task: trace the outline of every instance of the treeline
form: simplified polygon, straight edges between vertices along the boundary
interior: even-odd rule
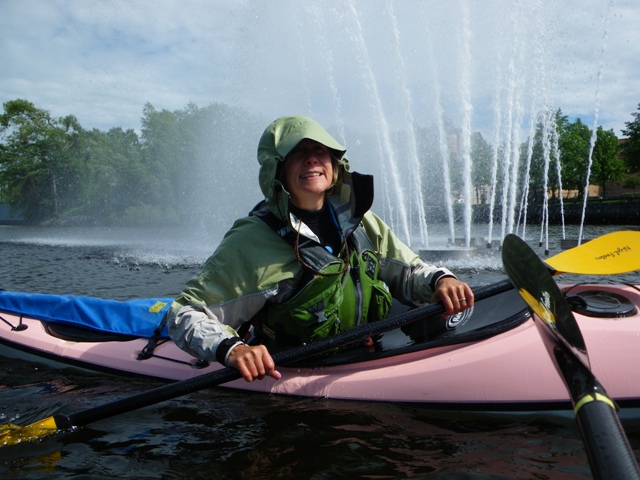
[[[563,191],[574,190],[578,192],[578,198],[582,197],[589,177],[589,185],[599,185],[606,198],[606,183],[620,181],[628,176],[634,169],[626,163],[621,153],[620,143],[613,130],[605,130],[601,127],[597,128],[593,152],[591,150],[592,130],[579,119],[573,123],[559,110],[539,116],[533,135],[514,145],[501,144],[493,146],[478,131],[470,135],[470,155],[472,163],[471,181],[474,192],[474,203],[487,203],[491,188],[495,188],[495,198],[499,200],[505,188],[517,185],[517,199],[525,197],[529,203],[540,203],[546,193],[557,199]],[[464,184],[464,162],[461,151],[460,133],[452,124],[445,125],[449,155],[449,175],[453,197],[461,198]],[[441,163],[442,140],[437,138],[442,135],[433,128],[419,130],[421,156],[425,164],[426,175],[436,178],[444,178]],[[429,194],[431,198],[442,196],[443,186],[441,181],[430,183]],[[589,161],[591,151],[591,170],[589,174]]]
[[[617,182],[633,192],[640,188],[640,177],[636,174],[640,173],[640,103],[637,112],[631,114],[633,120],[625,122],[626,128],[621,131],[626,138],[618,139],[613,130],[606,130],[598,126],[591,158],[590,184],[600,186],[603,200],[608,198],[606,186],[611,182]],[[582,192],[586,183],[593,131],[578,118],[575,122],[569,122],[567,117],[557,111],[555,116],[557,128],[561,178],[564,189],[578,190]],[[532,163],[537,180],[532,179],[531,186],[539,188],[543,176],[535,170],[540,168],[540,156],[542,148],[540,125],[536,133],[534,148],[534,155]],[[552,189],[557,188],[559,177],[550,172],[549,184]],[[558,170],[553,161],[550,170]]]
[[[29,222],[60,222],[141,225],[210,222],[243,214],[260,196],[257,180],[256,144],[268,120],[257,118],[246,111],[223,104],[213,104],[202,108],[192,104],[179,111],[156,110],[150,103],[143,107],[140,134],[131,129],[113,128],[108,131],[84,130],[74,115],[56,118],[23,98],[5,103],[0,120],[0,203],[9,204]],[[546,189],[559,196],[560,179],[563,188],[581,191],[585,186],[592,133],[589,127],[579,120],[572,122],[558,110],[551,118],[555,128],[550,129],[548,120],[539,122],[532,143],[525,139],[514,156],[505,145],[498,146],[498,152],[477,132],[471,137],[472,180],[478,199],[492,182],[492,174],[497,154],[502,169],[509,168],[509,159],[514,158],[522,164],[518,169],[520,177],[528,172],[528,199],[540,201]],[[640,170],[638,155],[640,120],[637,112],[634,122],[627,122],[629,139],[623,144],[624,156],[620,156],[620,143],[612,130],[606,131],[599,126],[592,156],[590,183],[604,186],[609,181],[619,181]],[[438,133],[433,129],[419,129],[419,157],[431,177],[438,179],[442,165]],[[461,159],[452,145],[448,145],[453,193],[462,191]],[[437,204],[443,196],[441,180],[428,184],[427,200]],[[503,172],[498,172],[496,188],[500,189]],[[460,135],[450,124],[447,135]]]
[[[157,225],[188,221],[201,215],[213,222],[218,212],[227,208],[244,193],[237,188],[246,181],[246,172],[257,168],[254,149],[265,122],[259,122],[246,112],[223,104],[215,104],[202,108],[192,104],[179,111],[156,110],[151,104],[144,105],[140,134],[131,129],[113,128],[108,131],[84,130],[74,115],[57,118],[26,100],[18,99],[4,103],[4,111],[0,118],[0,203],[10,204],[28,222],[90,223],[132,225]],[[253,199],[258,198],[254,182],[250,185]],[[226,195],[229,202],[219,202]],[[247,147],[246,137],[252,139]]]
[[[555,114],[554,131],[539,123],[533,142],[533,148],[529,151],[529,142],[525,142],[521,149],[521,158],[531,157],[529,192],[536,203],[542,199],[545,184],[555,199],[562,194],[560,187],[564,190],[573,190],[578,192],[578,198],[582,197],[586,184],[599,185],[603,198],[607,198],[606,185],[610,182],[617,182],[627,175],[627,169],[621,154],[619,140],[612,129],[607,131],[601,126],[597,127],[594,140],[592,130],[578,118],[572,123],[559,109]],[[548,164],[544,161],[547,155],[551,158]],[[592,151],[592,143],[595,139]]]

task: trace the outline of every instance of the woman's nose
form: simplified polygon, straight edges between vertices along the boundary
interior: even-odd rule
[[[319,154],[313,150],[308,150],[310,151],[305,152],[305,163],[316,163],[318,162]]]

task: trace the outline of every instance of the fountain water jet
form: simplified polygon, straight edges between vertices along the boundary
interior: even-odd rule
[[[404,73],[406,69],[401,49],[400,40],[400,34],[397,23],[397,19],[394,12],[391,0],[387,0],[386,5],[386,9],[392,25],[393,36],[402,93],[403,107],[406,113],[406,127],[408,138],[410,171],[415,172],[411,177],[411,187],[409,196],[412,202],[412,207],[415,206],[418,214],[411,214],[409,218],[413,219],[417,217],[419,245],[428,245],[428,232],[426,220],[425,205],[421,181],[422,171],[418,156],[418,152],[412,107],[411,93],[408,87],[406,78]],[[413,234],[410,238],[415,238],[417,234]]]
[[[517,228],[526,234],[528,183],[531,152],[521,153],[521,139],[532,139],[533,124],[541,112],[556,111],[551,74],[558,70],[553,53],[565,20],[558,12],[563,7],[541,0],[517,3],[495,0],[480,4],[462,0],[450,4],[351,0],[344,2],[328,0],[304,4],[290,2],[247,9],[247,26],[243,31],[242,52],[248,54],[237,56],[240,73],[236,94],[248,108],[267,116],[265,123],[278,116],[290,113],[309,114],[325,125],[347,146],[352,169],[376,175],[376,210],[404,241],[415,247],[446,245],[448,239],[456,243],[456,230],[462,230],[466,247],[476,238],[487,235],[489,244]],[[475,203],[480,203],[472,194],[479,166],[470,140],[478,131],[492,142],[493,153],[488,161],[484,190],[489,200],[489,224],[474,224]],[[557,136],[552,115],[547,115],[545,158],[559,159]],[[494,235],[494,221],[500,225],[500,234]],[[253,28],[258,23],[269,28]]]
[[[595,93],[595,106],[592,133],[590,141],[588,160],[588,165],[583,197],[583,207],[578,238],[578,245],[580,245],[582,240],[583,228],[589,192],[590,178],[593,159],[593,153],[597,137],[598,120],[600,104],[600,90],[603,71],[604,67],[603,60],[607,45],[608,27],[612,4],[609,0],[607,11],[604,22],[605,23],[603,37],[602,48],[600,54],[600,59],[597,80],[597,85]]]
[[[363,66],[366,85],[371,91],[371,104],[376,122],[376,135],[383,167],[387,166],[384,159],[388,160],[390,169],[387,173],[391,176],[391,182],[397,198],[402,196],[402,188],[399,176],[399,168],[390,136],[390,131],[387,119],[384,113],[377,84],[376,78],[372,70],[367,46],[365,42],[359,13],[354,0],[349,0],[349,7],[350,13],[353,19],[353,27],[355,31],[355,40],[360,60]],[[387,189],[387,205],[391,216],[400,227],[400,233],[410,245],[411,241],[409,230],[407,210],[405,201],[399,201],[394,205],[389,196],[389,189]],[[394,217],[394,213],[396,205],[398,214]]]
[[[470,50],[471,35],[468,15],[468,10],[463,3],[462,10],[462,60],[463,66],[461,78],[461,93],[463,108],[461,136],[462,138],[463,180],[464,219],[465,231],[465,247],[470,248],[472,211],[471,176],[472,165],[471,152],[471,120],[473,113],[473,105],[471,101],[471,72],[472,60]]]

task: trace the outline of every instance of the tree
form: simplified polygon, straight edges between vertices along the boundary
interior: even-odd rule
[[[255,204],[257,193],[254,189],[239,189],[235,187],[246,180],[247,172],[259,168],[255,160],[255,147],[245,141],[260,132],[265,121],[245,111],[217,103],[200,109],[194,103],[178,111],[157,110],[149,103],[143,109],[141,138],[131,129],[113,128],[107,132],[96,130],[84,131],[73,114],[57,119],[27,100],[19,99],[4,103],[4,111],[0,116],[0,202],[9,203],[15,209],[21,209],[25,218],[31,221],[40,222],[64,217],[73,221],[125,224],[153,224],[209,218],[238,209],[237,215],[244,213]],[[234,197],[232,204],[224,201]]]
[[[529,146],[529,141],[533,141],[531,148],[531,157],[529,173],[529,200],[535,203],[541,203],[546,194],[545,187],[553,189],[550,178],[554,173],[551,168],[551,153],[547,122],[550,120],[547,115],[541,115],[537,124],[533,139],[530,139],[521,146],[521,158],[527,158],[527,154]],[[545,169],[548,173],[545,179]]]
[[[28,100],[19,99],[3,103],[4,112],[0,117],[0,139],[2,146],[0,153],[0,192],[2,201],[23,209],[25,218],[31,220],[41,220],[58,216],[62,209],[78,201],[76,188],[81,170],[81,166],[74,147],[79,140],[82,130],[76,118],[72,115],[55,119],[50,116],[49,112],[38,108]]]
[[[127,208],[143,206],[143,193],[146,189],[146,182],[149,177],[147,168],[141,162],[141,146],[137,134],[130,129],[113,128],[106,133],[95,129],[84,133],[79,150],[83,165],[82,181],[79,189],[83,199],[82,203],[69,214],[88,217],[102,223],[124,223]]]
[[[617,181],[623,178],[625,174],[625,169],[624,162],[620,159],[619,150],[619,142],[613,130],[605,131],[600,125],[597,130],[597,136],[592,157],[592,183],[596,183],[600,185],[602,189],[602,198],[606,200],[606,183],[610,181]]]
[[[628,137],[622,146],[622,152],[624,160],[630,172],[635,173],[640,171],[640,105],[639,103],[638,108],[639,111],[632,114],[635,120],[624,123],[628,127],[621,132]]]
[[[541,202],[550,189],[552,201],[557,199],[558,195],[563,195],[560,190],[561,180],[558,175],[558,160],[559,136],[566,131],[570,123],[567,116],[558,109],[552,115],[550,111],[541,115],[537,124],[532,151],[529,186],[531,202]]]
[[[158,111],[148,102],[143,109],[142,126],[142,145],[145,164],[154,176],[154,180],[149,185],[150,191],[145,192],[152,204],[158,201],[162,204],[168,194],[172,197],[173,189],[170,182],[173,171],[179,171],[178,164],[185,159],[179,153],[179,147],[181,143],[179,124],[179,118],[176,112],[165,110]],[[171,197],[168,202],[174,201]]]
[[[587,179],[587,172],[591,133],[591,129],[578,118],[574,123],[567,123],[560,129],[559,146],[561,153],[561,163],[562,167],[561,171],[563,184],[564,188],[577,190],[579,196],[582,196]]]
[[[243,214],[256,203],[257,192],[251,188],[238,190],[236,186],[244,183],[251,169],[257,169],[254,144],[245,140],[254,137],[262,130],[264,121],[255,117],[244,110],[232,108],[223,104],[214,104],[201,108],[191,103],[184,109],[171,112],[166,110],[157,110],[150,104],[146,104],[142,120],[142,161],[148,172],[145,186],[146,204],[162,212],[163,220],[199,221],[216,216],[219,211],[226,217],[231,209],[238,208],[238,214]],[[229,198],[235,198],[232,206],[224,201]]]
[[[635,196],[636,192],[636,190],[640,189],[640,178],[635,176],[627,176],[622,184],[623,188],[632,190],[632,195]]]
[[[485,187],[491,184],[491,174],[493,154],[493,147],[485,140],[480,132],[472,133],[471,144],[471,156],[473,164],[472,178],[472,182],[475,189],[476,203],[486,203],[487,199],[482,195],[486,195]]]

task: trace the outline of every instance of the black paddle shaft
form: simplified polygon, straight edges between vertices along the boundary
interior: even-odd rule
[[[228,367],[185,380],[169,384],[129,397],[68,415],[54,415],[57,428],[63,429],[81,426],[113,416],[131,411],[207,388],[223,384],[242,377],[238,370]],[[343,346],[359,342],[365,338],[374,336],[444,312],[443,304],[439,303],[424,305],[378,322],[363,325],[340,333],[322,340],[297,347],[275,354],[273,358],[276,365],[286,365]],[[513,288],[512,284],[508,279],[494,284],[474,289],[474,298],[479,300],[500,294]]]
[[[546,267],[533,250],[519,237],[512,234],[505,236],[502,254],[504,266],[514,285],[528,305],[538,316],[536,322],[544,342],[569,392],[593,475],[598,479],[640,479],[640,469],[617,415],[614,403],[608,398],[604,389],[589,368],[586,346],[578,325],[568,303]]]
[[[586,450],[595,479],[640,479],[640,472],[633,452],[629,444],[615,409],[609,403],[602,401],[588,401],[577,409],[576,418],[580,429],[584,436],[588,438],[589,446]],[[604,394],[604,389],[593,375],[563,346],[554,345],[553,349],[554,357],[557,365],[567,382],[567,387],[573,391],[572,396],[581,400],[586,396],[588,400],[600,393]]]

